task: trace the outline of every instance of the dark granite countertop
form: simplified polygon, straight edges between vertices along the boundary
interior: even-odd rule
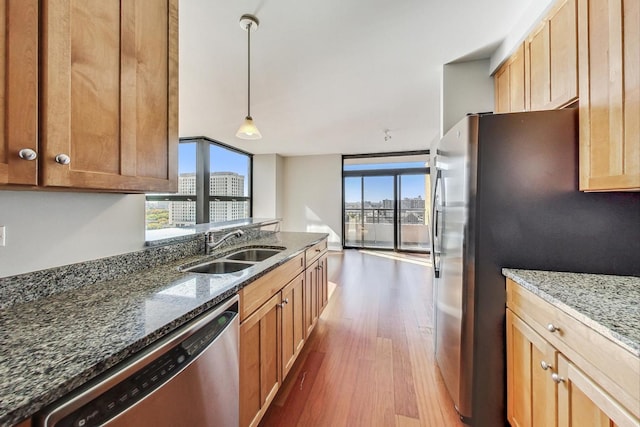
[[[640,358],[640,277],[623,276],[511,269],[502,269],[503,274],[525,288],[574,318],[615,342]]]
[[[327,236],[323,233],[287,233],[283,232],[233,246],[227,246],[217,257],[247,246],[269,247],[274,246],[287,248],[278,254],[239,272],[222,275],[213,275],[185,273],[178,270],[179,266],[196,262],[213,256],[193,255],[114,279],[66,290],[31,301],[0,309],[0,426],[11,425],[24,419],[172,331],[236,293],[240,289]]]

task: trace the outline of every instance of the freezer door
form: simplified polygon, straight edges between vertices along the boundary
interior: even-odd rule
[[[465,283],[465,256],[469,216],[469,149],[470,127],[475,117],[471,116],[462,121],[441,140],[436,153],[436,166],[439,182],[435,212],[440,211],[439,224],[439,277],[435,279],[436,299],[435,315],[436,359],[449,392],[458,412],[464,416],[470,416],[471,408],[470,385],[471,381],[470,372],[463,368],[472,356],[472,349],[463,345],[468,334],[463,327],[466,321],[467,297]]]

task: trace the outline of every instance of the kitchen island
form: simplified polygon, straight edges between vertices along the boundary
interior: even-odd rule
[[[91,262],[23,277],[1,279],[18,283],[25,289],[24,294],[16,297],[17,303],[7,305],[8,291],[4,290],[0,320],[2,331],[0,338],[0,425],[12,425],[26,418],[158,340],[293,258],[327,237],[324,233],[298,233],[278,232],[226,246],[209,255],[203,254],[203,246],[199,241],[196,248],[182,251],[172,248],[155,248],[117,257],[118,266],[124,273],[107,280],[96,280],[101,274],[109,278],[109,261]],[[238,272],[221,275],[189,273],[180,270],[180,266],[197,264],[247,247],[282,248],[278,254]],[[149,251],[165,251],[152,268],[140,269],[126,266],[141,265],[140,260],[149,257]],[[65,281],[75,281],[65,277],[71,271],[84,274],[87,285],[66,286]],[[29,279],[44,281],[45,290],[30,288]],[[44,294],[32,296],[33,292]]]

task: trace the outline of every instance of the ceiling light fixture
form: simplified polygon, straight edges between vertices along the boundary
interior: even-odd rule
[[[238,130],[236,134],[236,137],[249,140],[254,140],[262,138],[261,134],[254,123],[250,113],[250,33],[256,31],[259,25],[259,21],[255,16],[248,14],[244,14],[240,19],[240,25],[247,33],[248,42],[247,69],[247,115],[243,123]]]

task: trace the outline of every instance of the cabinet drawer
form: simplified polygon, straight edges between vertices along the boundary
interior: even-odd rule
[[[303,271],[305,257],[302,252],[292,259],[279,267],[241,289],[239,293],[240,297],[240,321],[243,322],[246,318],[285,286],[290,281]]]
[[[573,362],[580,367],[594,380],[612,395],[617,397],[622,404],[637,416],[640,416],[640,388],[637,381],[640,376],[640,362],[639,358],[599,333],[519,285],[510,279],[507,279],[507,306],[534,329],[539,334]],[[550,324],[558,329],[552,333],[548,328]]]
[[[325,239],[305,250],[306,264],[307,267],[317,259],[323,252],[327,250],[327,239]]]

